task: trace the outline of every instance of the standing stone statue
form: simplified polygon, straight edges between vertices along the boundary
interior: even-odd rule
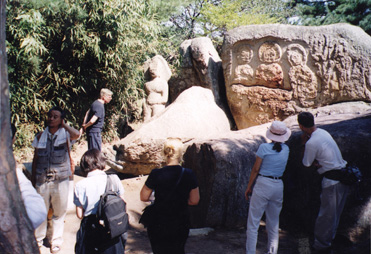
[[[145,91],[147,96],[143,106],[144,120],[145,121],[158,114],[164,110],[168,99],[168,81],[171,76],[171,71],[166,61],[162,56],[157,55],[145,63],[145,78],[149,81],[144,84]]]

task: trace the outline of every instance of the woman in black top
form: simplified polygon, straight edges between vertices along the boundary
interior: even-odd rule
[[[198,185],[196,177],[192,170],[179,166],[182,158],[182,143],[180,139],[176,138],[169,138],[165,143],[163,152],[165,157],[166,166],[162,168],[152,170],[141,191],[140,195],[141,201],[149,201],[152,191],[155,191],[155,200],[154,204],[156,213],[155,217],[148,226],[147,230],[151,245],[154,254],[184,254],[184,248],[188,236],[190,224],[189,220],[188,205],[197,205],[200,198]]]

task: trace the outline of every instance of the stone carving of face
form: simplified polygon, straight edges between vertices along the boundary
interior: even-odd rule
[[[240,64],[246,64],[250,62],[253,56],[253,52],[252,50],[249,46],[245,45],[243,46],[242,46],[238,49],[236,59],[237,57],[237,63]]]
[[[263,62],[267,63],[271,63],[278,62],[282,55],[280,46],[276,43],[272,42],[266,42],[260,46],[259,51],[259,59]]]
[[[288,59],[291,65],[294,66],[302,66],[306,63],[307,59],[306,51],[305,50],[301,45],[297,44],[292,44],[294,45],[290,45],[287,50]]]

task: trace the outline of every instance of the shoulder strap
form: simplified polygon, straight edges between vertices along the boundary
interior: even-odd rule
[[[68,135],[66,135],[66,140],[68,152],[68,154],[71,161],[72,156],[71,158],[71,153],[70,148],[71,150],[70,145],[70,138],[69,140]]]
[[[184,173],[185,170],[182,166],[182,170],[175,186],[174,187],[172,192],[169,192],[166,198],[166,200],[170,198],[173,194],[180,182]]]
[[[107,175],[107,180],[106,185],[105,192],[112,191],[110,190],[115,191],[117,192],[118,190],[118,188],[115,188],[116,186],[112,180],[110,176],[111,175]]]
[[[180,182],[184,173],[185,170],[182,166],[182,170],[177,182],[175,186],[175,190],[176,189]]]

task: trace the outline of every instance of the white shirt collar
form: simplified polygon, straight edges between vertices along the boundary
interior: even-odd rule
[[[103,171],[98,169],[95,170],[88,173],[87,177],[91,177],[99,175],[105,175],[107,174]]]

